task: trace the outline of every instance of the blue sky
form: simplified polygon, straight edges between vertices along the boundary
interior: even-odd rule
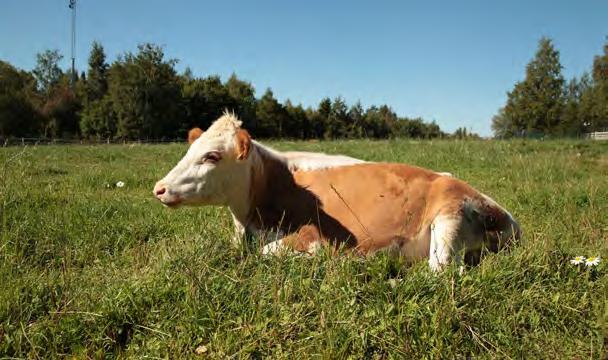
[[[84,71],[91,42],[97,40],[103,44],[110,61],[124,51],[134,51],[138,43],[151,42],[164,46],[167,56],[181,60],[178,65],[180,72],[188,65],[199,77],[217,73],[225,80],[232,72],[254,84],[258,97],[270,86],[279,99],[315,106],[324,97],[343,96],[350,105],[359,99],[364,106],[387,103],[401,116],[421,116],[427,120],[435,120],[445,130],[451,131],[462,125],[484,135],[489,135],[491,118],[504,103],[507,91],[524,76],[525,64],[533,57],[539,37],[551,37],[561,53],[564,77],[570,78],[590,69],[594,55],[599,54],[608,34],[608,0],[462,1],[245,1],[79,0],[77,18],[77,68]],[[70,15],[66,0],[1,0],[0,12],[0,58],[28,71],[35,65],[35,54],[49,48],[59,49],[64,55],[63,67],[69,66]]]

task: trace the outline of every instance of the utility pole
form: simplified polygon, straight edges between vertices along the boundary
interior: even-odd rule
[[[72,19],[71,17],[71,77],[70,82],[71,80],[71,86],[74,87],[76,77],[75,62],[75,54],[76,32],[76,0],[69,0],[69,7],[71,10]]]

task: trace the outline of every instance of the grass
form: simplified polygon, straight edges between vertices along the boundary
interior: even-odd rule
[[[228,212],[220,208],[165,209],[151,197],[152,186],[178,161],[187,146],[179,144],[161,145],[50,146],[0,148],[0,357],[155,358],[202,357],[271,358],[608,358],[608,143],[563,141],[541,142],[461,142],[399,141],[275,142],[274,147],[342,153],[370,160],[404,162],[452,173],[497,200],[519,218],[525,237],[511,252],[488,256],[481,265],[460,275],[453,267],[435,276],[423,262],[409,265],[383,254],[365,259],[350,256],[332,257],[324,253],[311,257],[263,257],[254,252],[228,246],[233,227]],[[604,261],[592,271],[568,263],[575,255],[601,255]],[[127,183],[122,189],[113,185],[119,180]]]

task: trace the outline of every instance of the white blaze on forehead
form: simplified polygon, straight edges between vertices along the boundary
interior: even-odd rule
[[[234,113],[225,112],[220,118],[213,122],[211,126],[205,131],[203,133],[194,143],[198,142],[198,143],[207,141],[216,138],[230,138],[234,137],[241,126],[242,122],[238,119]]]
[[[225,112],[222,116],[212,123],[210,127],[199,136],[191,145],[187,153],[180,162],[184,162],[188,163],[196,161],[207,152],[212,151],[221,151],[219,152],[229,151],[235,147],[235,139],[239,130],[241,129],[242,122],[238,119],[234,113]]]

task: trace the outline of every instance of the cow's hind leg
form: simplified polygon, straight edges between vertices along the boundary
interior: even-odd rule
[[[459,266],[461,263],[461,252],[463,244],[459,235],[461,231],[463,218],[459,216],[440,216],[436,217],[430,226],[431,237],[429,253],[429,265],[433,271],[439,271],[453,259]]]
[[[294,249],[287,243],[285,238],[268,243],[264,246],[261,251],[262,255],[273,255],[290,254],[295,253]]]
[[[307,225],[302,227],[296,232],[287,236],[267,244],[262,249],[262,254],[266,255],[273,254],[313,254],[321,248],[321,237],[319,232],[315,226]]]

